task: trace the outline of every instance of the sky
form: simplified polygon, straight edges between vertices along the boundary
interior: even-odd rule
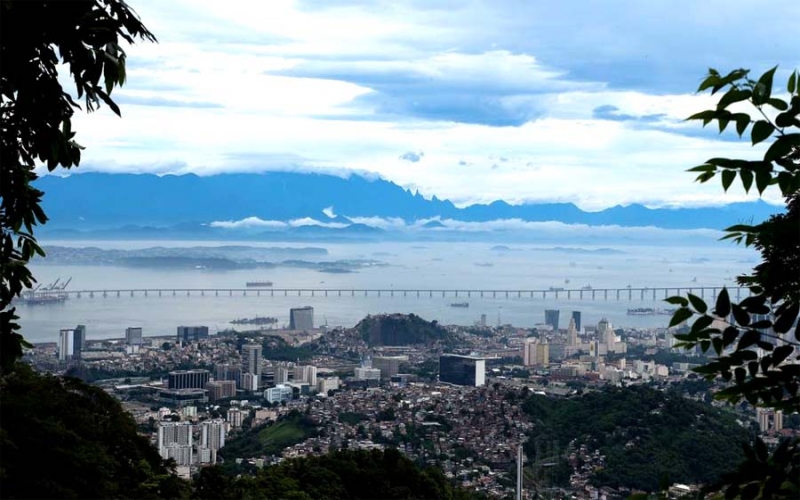
[[[590,210],[635,202],[655,207],[714,205],[750,199],[738,186],[723,194],[718,181],[699,186],[685,170],[716,156],[754,158],[764,152],[730,133],[721,134],[683,119],[714,104],[713,97],[694,93],[710,66],[725,72],[743,66],[758,74],[780,64],[776,79],[782,89],[790,71],[800,66],[800,45],[796,33],[800,1],[774,0],[767,5],[739,0],[603,1],[346,1],[132,0],[128,1],[160,43],[127,46],[127,83],[112,94],[122,110],[122,120],[106,109],[72,119],[78,142],[85,146],[81,171],[215,174],[283,170],[376,175],[426,195],[449,199],[460,205],[504,199],[509,202],[569,201]]]

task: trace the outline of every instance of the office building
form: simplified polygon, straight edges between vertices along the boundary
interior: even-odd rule
[[[294,374],[293,381],[296,383],[303,383],[308,384],[312,386],[316,386],[317,382],[317,369],[315,366],[307,365],[300,365],[294,367]]]
[[[559,327],[559,320],[560,310],[545,310],[545,324],[550,325],[553,329],[553,331],[557,332]]]
[[[226,419],[232,427],[237,428],[241,427],[244,419],[247,413],[238,408],[232,408],[227,411]]]
[[[61,329],[59,334],[58,355],[58,359],[61,361],[66,361],[72,359],[74,352],[74,330],[70,329]]]
[[[208,401],[205,389],[201,388],[188,388],[184,389],[162,389],[158,391],[158,399],[164,403],[175,405],[181,407],[194,404],[207,403]]]
[[[578,331],[577,322],[575,318],[573,312],[573,316],[570,320],[567,332],[567,340],[566,345],[574,347],[578,345]]]
[[[277,385],[287,383],[290,379],[290,372],[293,376],[293,370],[286,366],[276,366],[274,369],[274,383]]]
[[[399,369],[400,363],[408,362],[408,356],[384,356],[380,357],[372,357],[372,368],[378,368],[381,372],[381,380],[388,380],[399,373]]]
[[[209,402],[214,402],[222,399],[234,397],[236,394],[236,382],[232,380],[217,380],[213,381],[209,381],[205,386],[205,388],[208,393]]]
[[[74,329],[73,338],[73,356],[79,358],[81,357],[81,353],[86,347],[86,325],[79,325]]]
[[[260,379],[262,372],[262,346],[258,344],[247,344],[242,347],[243,368],[245,372],[255,375]]]
[[[378,368],[358,367],[354,371],[355,378],[358,380],[380,380],[381,376],[381,372]]]
[[[260,384],[260,377],[251,373],[244,373],[241,377],[241,382],[240,387],[244,390],[250,392],[259,390]]]
[[[317,384],[317,390],[319,393],[326,394],[331,390],[338,390],[340,385],[340,379],[337,377],[332,377],[328,378],[322,378],[318,379]]]
[[[525,366],[547,366],[549,363],[549,344],[545,341],[540,342],[538,338],[526,338],[523,347],[523,362]]]
[[[308,306],[300,308],[294,308],[290,309],[290,330],[294,330],[309,331],[314,329],[314,312],[313,307]]]
[[[219,364],[214,366],[214,378],[218,381],[234,381],[239,388],[241,378],[242,370],[240,366],[228,364]]]
[[[597,336],[599,344],[598,349],[598,355],[604,355],[608,353],[626,353],[626,346],[625,342],[617,342],[617,337],[610,322],[605,317],[598,323],[597,330]]]
[[[141,346],[143,342],[142,337],[142,327],[126,327],[125,339],[127,345],[136,345]]]
[[[274,387],[267,389],[264,393],[264,398],[269,402],[273,404],[291,400],[293,396],[293,390],[291,387],[284,385],[278,385]]]
[[[451,354],[444,354],[439,357],[439,380],[442,382],[466,386],[483,386],[485,383],[485,359],[471,356],[466,356]]]
[[[204,389],[210,378],[210,371],[203,369],[193,369],[189,370],[181,370],[169,372],[168,377],[168,389]]]
[[[571,315],[571,319],[575,321],[575,325],[576,329],[579,333],[581,332],[582,322],[581,323],[582,316],[581,311],[572,311]]]
[[[177,329],[177,342],[183,344],[207,338],[209,334],[209,330],[207,326],[179,326]]]

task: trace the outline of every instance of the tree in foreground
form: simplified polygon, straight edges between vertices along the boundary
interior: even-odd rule
[[[11,300],[36,281],[27,266],[35,255],[44,255],[33,234],[35,225],[45,223],[47,219],[40,205],[43,193],[32,186],[37,177],[34,169],[38,161],[52,171],[59,167],[68,168],[78,166],[83,147],[77,143],[71,125],[71,116],[81,107],[58,81],[57,65],[62,64],[68,67],[78,100],[82,100],[87,112],[95,111],[103,103],[119,116],[121,112],[110,96],[113,88],[124,84],[126,54],[120,46],[120,38],[132,44],[135,39],[155,41],[154,35],[147,30],[132,10],[121,0],[69,0],[47,1],[3,0],[0,4],[0,135],[0,372],[7,372],[28,344],[23,340]]]
[[[762,260],[750,274],[737,278],[738,285],[749,288],[750,296],[739,302],[733,302],[727,290],[722,290],[712,308],[702,299],[692,294],[666,299],[679,307],[672,318],[670,327],[694,318],[689,333],[675,336],[686,349],[698,348],[716,357],[709,363],[694,370],[709,379],[722,378],[728,386],[716,394],[715,398],[735,404],[745,401],[755,407],[777,410],[790,414],[800,411],[800,327],[797,323],[800,307],[800,117],[800,74],[796,70],[789,76],[785,94],[779,89],[773,93],[773,80],[777,67],[752,80],[748,70],[738,69],[724,76],[712,68],[697,91],[710,90],[712,95],[724,90],[715,108],[695,114],[688,120],[702,120],[704,126],[716,121],[721,133],[731,124],[740,137],[749,132],[753,146],[766,142],[768,146],[761,157],[752,160],[713,158],[689,170],[698,173],[697,181],[704,183],[719,175],[724,191],[728,190],[738,177],[746,193],[754,187],[760,195],[769,189],[779,189],[786,202],[786,211],[756,225],[739,224],[728,228],[724,237],[760,251]],[[772,453],[759,438],[753,447],[745,447],[747,459],[738,469],[712,488],[717,491],[724,490],[726,498],[800,498],[800,439],[784,440]]]

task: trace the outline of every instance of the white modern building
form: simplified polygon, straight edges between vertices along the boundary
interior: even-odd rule
[[[268,389],[264,393],[264,398],[272,404],[277,403],[284,401],[288,401],[292,400],[293,392],[292,388],[285,385],[278,385]]]

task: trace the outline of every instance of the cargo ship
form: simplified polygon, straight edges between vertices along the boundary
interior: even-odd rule
[[[65,290],[72,278],[68,279],[59,285],[60,277],[55,282],[42,288],[41,284],[31,290],[22,292],[20,296],[15,302],[27,305],[47,305],[64,303],[70,297]]]
[[[246,286],[249,287],[270,287],[274,285],[271,281],[252,281],[250,282],[246,282]]]
[[[455,302],[457,303],[452,303],[451,302],[450,307],[463,308],[467,308],[469,307],[469,303],[467,302]]]
[[[644,308],[628,308],[627,311],[627,315],[636,316],[664,315],[672,315],[677,309],[666,309]]]

